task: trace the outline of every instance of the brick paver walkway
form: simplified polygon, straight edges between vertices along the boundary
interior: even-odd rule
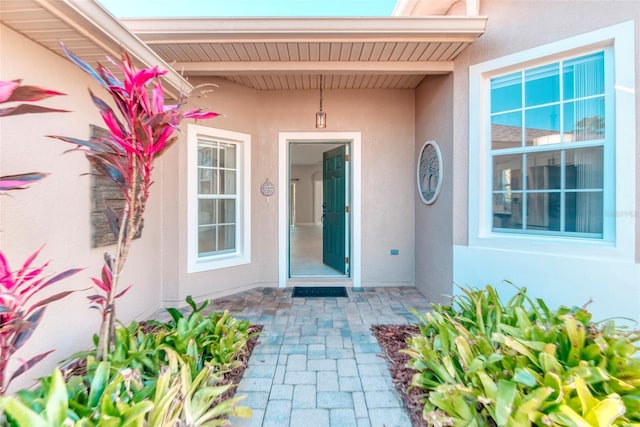
[[[424,297],[413,287],[366,288],[359,291],[348,290],[349,298],[291,298],[292,289],[260,288],[214,300],[211,309],[219,310],[227,309],[236,316],[265,326],[259,342],[255,348],[236,395],[246,395],[247,399],[242,403],[253,408],[253,419],[233,419],[233,426],[250,427],[281,427],[286,426],[331,427],[411,427],[410,422],[399,396],[393,385],[379,346],[369,327],[374,324],[396,324],[414,322],[415,318],[407,309],[414,308],[421,313],[430,307]]]

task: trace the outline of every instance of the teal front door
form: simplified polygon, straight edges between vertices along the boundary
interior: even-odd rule
[[[346,173],[345,169],[346,153],[346,146],[343,145],[323,153],[323,213],[322,217],[323,225],[323,263],[333,268],[342,274],[346,274],[348,262],[346,251],[346,192]]]

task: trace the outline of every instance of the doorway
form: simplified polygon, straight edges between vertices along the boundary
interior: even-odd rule
[[[348,208],[350,197],[350,189],[348,177],[350,175],[348,157],[350,143],[316,142],[289,142],[289,177],[292,190],[289,195],[290,226],[289,231],[289,278],[313,277],[332,278],[349,276],[350,234],[350,224]]]
[[[360,263],[361,245],[360,192],[361,185],[360,170],[361,137],[359,132],[326,132],[288,133],[282,132],[279,136],[279,239],[279,285],[284,288],[289,281],[299,282],[336,281],[359,288],[361,269]],[[333,166],[330,179],[324,171],[330,162]],[[334,257],[332,262],[327,262],[327,249],[331,249],[328,258]],[[342,151],[342,160],[335,154],[335,150]],[[328,206],[331,212],[326,211],[328,197],[332,199]],[[327,178],[334,184],[327,187]],[[295,221],[291,216],[291,212],[295,212]],[[333,234],[326,233],[330,228]]]

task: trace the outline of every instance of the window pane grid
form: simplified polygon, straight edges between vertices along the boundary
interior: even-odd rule
[[[491,151],[493,173],[492,196],[493,231],[602,238],[604,210],[604,148],[606,144],[605,118],[604,52],[597,53],[522,70],[508,75],[491,79]]]
[[[198,141],[198,186],[197,190],[198,204],[198,258],[207,257],[235,252],[237,237],[238,189],[237,150],[234,144],[208,140]]]

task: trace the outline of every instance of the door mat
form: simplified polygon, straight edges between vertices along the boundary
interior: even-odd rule
[[[347,291],[345,287],[315,287],[297,286],[293,288],[292,297],[296,298],[319,297],[348,297]]]

